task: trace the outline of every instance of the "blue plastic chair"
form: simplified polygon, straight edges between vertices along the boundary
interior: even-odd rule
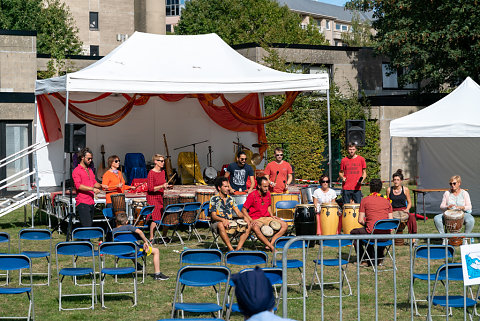
[[[314,273],[312,278],[312,282],[310,288],[310,292],[315,284],[318,284],[322,288],[326,285],[336,284],[340,284],[340,280],[338,281],[321,282],[321,278],[318,273],[318,267],[323,265],[323,267],[337,267],[337,269],[341,269],[342,277],[342,288],[345,282],[348,288],[348,293],[344,296],[352,296],[352,291],[351,286],[346,273],[347,268],[350,261],[351,253],[353,246],[352,240],[320,240],[320,247],[318,252],[317,259],[312,261],[315,263],[314,269]],[[325,252],[325,247],[334,248],[338,248],[349,247],[349,250],[347,259],[342,259],[342,252],[343,251],[339,250],[337,257],[332,259],[325,258],[321,255]],[[339,297],[339,295],[327,295],[323,294],[326,297]],[[338,273],[330,273],[338,276]],[[324,269],[323,275],[327,274]]]
[[[31,259],[41,258],[45,258],[47,261],[47,272],[36,272],[32,275],[47,275],[47,283],[35,284],[36,285],[50,285],[51,269],[51,263],[52,241],[51,231],[47,229],[23,229],[18,232],[19,242],[19,253],[27,256]],[[36,251],[26,250],[21,247],[23,242],[27,243],[27,241],[34,242],[36,247],[43,242],[49,242],[49,247],[48,251]],[[22,284],[22,270],[20,270],[19,275],[19,283]]]
[[[394,235],[400,223],[400,219],[385,219],[383,220],[378,220],[374,225],[371,235],[377,234],[378,231],[382,232],[389,231],[393,231]],[[392,239],[388,239],[383,241],[379,239],[376,244],[379,247],[385,247],[384,251],[386,251],[384,257],[389,256],[392,261],[393,269],[378,269],[378,271],[390,271],[397,268],[394,262],[394,260],[390,252],[390,249],[393,243]],[[375,239],[364,239],[360,241],[365,244],[365,250],[362,256],[360,261],[364,261],[365,255],[367,256],[367,261],[369,261],[374,271],[376,270],[375,257],[371,258],[368,252],[367,247],[371,246],[375,247]]]
[[[134,224],[133,225],[137,228],[141,229],[141,230],[145,231],[149,230],[149,226],[147,223],[147,217],[153,213],[155,206],[149,205],[147,205],[142,208]],[[144,224],[142,225],[137,225],[140,220],[144,220]]]
[[[445,295],[435,295],[435,291],[437,290],[437,285],[439,280],[443,285],[448,278],[449,285],[454,282],[458,281],[463,283],[464,279],[463,276],[462,263],[449,263],[443,265],[438,268],[435,277],[435,281],[432,293],[430,300],[430,304],[437,306],[441,306],[446,308],[448,314],[448,308],[464,308],[464,300],[467,310],[471,307],[475,307],[476,303],[476,299],[473,299],[473,294],[470,287],[468,285],[467,287],[463,286],[463,291],[462,295],[451,295],[452,291],[451,286],[449,289],[448,297]],[[467,288],[469,289],[471,294],[472,298],[466,296]],[[427,320],[431,320],[431,315],[427,315]],[[469,313],[470,320],[472,320],[472,313]],[[448,299],[448,306],[447,303],[447,297]],[[448,269],[448,275],[446,274]]]
[[[106,221],[109,228],[108,234],[109,232],[110,234],[113,229],[111,225],[110,226],[110,221],[114,219],[115,217],[113,213],[113,209],[111,208],[104,208],[102,211],[102,213],[104,217],[105,221]]]
[[[223,260],[223,254],[220,250],[216,249],[186,249],[180,253],[180,267],[185,264],[190,265],[201,265],[218,264],[222,264]]]
[[[198,202],[191,202],[189,203],[184,203],[184,207],[180,219],[180,225],[188,227],[188,241],[193,233],[197,238],[198,242],[202,242],[202,239],[196,227],[200,213],[202,204]]]
[[[136,255],[137,249],[135,244],[131,242],[104,242],[99,246],[100,258],[100,262],[101,270],[100,268],[101,292],[101,300],[102,308],[106,308],[105,303],[105,295],[124,294],[133,294],[134,298],[134,303],[132,307],[137,306],[137,275],[136,271],[137,259]],[[131,274],[133,278],[133,292],[115,292],[105,293],[104,289],[105,285],[105,279],[107,275],[114,276]],[[115,267],[105,267],[107,255],[116,257],[130,255],[134,258],[134,267],[118,267],[115,263]]]
[[[6,254],[10,253],[10,235],[6,232],[0,232],[0,244],[3,243],[7,243],[7,246],[6,251],[4,251],[0,250],[0,254]],[[1,273],[0,276],[5,276],[6,280],[7,281],[3,284],[1,285],[8,285],[9,283],[9,273],[8,271],[5,273]]]
[[[147,178],[146,162],[143,153],[127,153],[125,156],[125,162],[124,162],[126,178],[127,178],[126,183],[129,186],[134,178]]]
[[[208,225],[208,230],[211,230],[211,217],[209,212],[209,208],[210,202],[208,201],[203,203],[200,210],[200,214],[198,218],[198,222],[203,223]],[[204,235],[204,239],[206,240],[208,236],[208,233]],[[213,244],[213,242],[210,246],[210,249]],[[218,249],[218,244],[217,247]],[[203,212],[203,216],[202,214]]]
[[[139,245],[138,241],[140,241],[140,238],[137,233],[128,231],[121,231],[114,233],[113,238],[114,242],[130,242],[135,244],[137,250],[136,255],[137,260],[140,259],[142,260],[142,281],[139,283],[143,284],[145,280],[146,270],[146,255],[143,250],[143,246]],[[119,259],[128,259],[133,260],[135,255],[133,254],[129,254],[125,255],[121,255],[117,256],[115,264],[118,266]],[[115,277],[115,282],[118,282],[117,277]]]
[[[275,216],[278,216],[278,211],[281,210],[293,210],[299,203],[298,201],[292,200],[287,200],[285,201],[277,201],[275,205],[276,208],[275,212]],[[291,217],[292,218],[286,218],[280,217],[282,220],[288,224],[287,235],[289,235],[292,233],[294,226],[293,224],[294,220],[293,215],[293,211]]]
[[[415,262],[419,259],[442,261],[446,263],[454,258],[455,254],[455,248],[450,245],[422,245],[416,247],[414,252],[413,263],[412,261],[413,271],[412,277],[413,281],[413,286],[415,285],[415,280],[430,281],[434,281],[437,273],[417,273],[415,269]],[[417,302],[428,302],[428,300],[416,299],[414,288],[415,287],[410,287],[410,294],[414,304],[416,316],[421,316],[418,310]],[[420,265],[426,266],[426,261]],[[443,281],[442,279],[439,280]]]
[[[224,266],[184,266],[178,271],[174,299],[172,306],[171,318],[174,318],[176,312],[182,311],[182,318],[183,316],[183,312],[198,313],[211,313],[213,317],[215,312],[219,313],[217,314],[220,319],[224,310],[227,296],[227,285],[230,280],[230,270]],[[187,286],[197,288],[206,288],[213,287],[216,295],[216,303],[202,302],[184,302],[184,290]],[[196,297],[203,297],[205,291],[202,291],[202,296],[197,295]],[[223,298],[220,297],[220,293],[222,293]],[[222,291],[222,283],[224,287]]]
[[[268,263],[268,256],[265,252],[261,251],[231,251],[227,253],[226,252],[224,260],[226,266],[232,265],[243,266],[256,266],[263,265],[266,267]]]
[[[173,227],[172,237],[168,243],[169,245],[172,241],[174,236],[176,234],[182,245],[184,245],[183,238],[182,240],[181,236],[178,231],[178,228],[181,222],[181,217],[185,204],[170,204],[165,208],[160,221],[155,221],[156,225],[156,231],[165,246],[167,246],[167,243],[162,235],[161,230],[165,226],[169,228]]]
[[[87,241],[76,241],[72,242],[61,242],[56,245],[56,260],[59,295],[59,311],[66,310],[77,310],[94,309],[95,297],[95,261],[94,248],[92,243]],[[91,293],[63,294],[62,284],[65,276],[75,278],[81,276],[89,276],[91,280]],[[79,296],[91,296],[91,304],[89,307],[69,308],[62,308],[62,298],[67,297],[77,297]],[[59,263],[59,256],[68,256],[77,257],[80,252],[82,257],[88,257],[92,260],[88,267],[77,267],[77,261],[75,260],[72,267],[66,267],[60,268]]]
[[[4,300],[6,299],[5,295],[9,296],[13,294],[21,294],[26,293],[27,297],[29,301],[28,316],[25,319],[30,320],[31,316],[33,321],[35,317],[34,310],[33,282],[32,269],[31,264],[31,260],[28,256],[24,255],[10,254],[0,254],[0,270],[7,271],[20,271],[23,269],[29,269],[30,283],[28,287],[0,287],[0,295],[4,295]],[[12,310],[17,311],[17,301],[11,303]],[[11,316],[7,318],[25,318],[24,317]]]

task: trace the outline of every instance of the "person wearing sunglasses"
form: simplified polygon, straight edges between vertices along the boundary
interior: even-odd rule
[[[112,207],[111,195],[118,193],[124,193],[128,190],[134,188],[125,184],[125,181],[122,173],[119,169],[120,165],[120,160],[117,155],[113,155],[107,158],[107,162],[109,169],[103,176],[102,180],[102,184],[107,186],[106,191],[106,207]]]
[[[230,193],[233,194],[243,194],[246,190],[247,194],[252,192],[255,186],[254,173],[253,169],[250,165],[246,164],[247,157],[245,151],[239,151],[236,156],[236,162],[229,164],[227,168],[225,173],[225,177],[229,179]],[[251,180],[250,181],[250,186],[247,191],[247,179]]]
[[[94,199],[94,195],[100,193],[100,188],[108,188],[100,184],[96,180],[93,171],[90,167],[93,157],[91,150],[87,146],[79,152],[80,161],[77,167],[72,171],[72,178],[74,182],[77,193],[76,199],[76,212],[79,218],[82,227],[90,227],[93,225],[94,207],[95,202]]]
[[[468,192],[460,188],[461,184],[461,177],[457,175],[451,177],[449,182],[450,190],[445,191],[440,207],[442,211],[458,209],[464,212],[465,233],[471,233],[473,229],[475,221],[472,215],[472,206],[469,194]],[[434,222],[437,229],[440,234],[444,234],[444,226],[443,213],[439,213],[434,218]],[[444,244],[446,241],[444,239]]]
[[[323,174],[320,178],[320,187],[314,191],[313,196],[313,200],[317,213],[320,213],[321,209],[321,204],[324,203],[333,203],[337,197],[337,195],[335,191],[329,187],[330,180],[328,176]]]
[[[293,178],[293,171],[291,165],[287,162],[283,160],[284,153],[282,148],[277,147],[274,151],[275,160],[269,163],[266,167],[264,173],[265,177],[268,179],[270,191],[274,193],[284,193],[288,191],[288,187],[291,183]]]
[[[162,216],[163,208],[163,198],[165,189],[171,187],[167,182],[165,172],[165,156],[158,154],[156,154],[151,158],[155,165],[153,169],[148,172],[147,179],[147,184],[148,188],[146,200],[147,199],[147,204],[155,206],[154,210],[152,213],[152,219],[153,221],[150,225],[150,241],[153,245],[155,239],[153,238],[156,225],[155,221],[160,221]],[[168,225],[163,230],[163,236],[165,236],[168,231]]]

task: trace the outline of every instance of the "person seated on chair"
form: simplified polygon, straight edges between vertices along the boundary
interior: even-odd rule
[[[160,271],[160,253],[158,248],[154,248],[147,239],[144,234],[141,230],[128,223],[128,219],[126,213],[119,213],[116,217],[117,227],[112,230],[112,234],[115,234],[116,232],[127,231],[136,233],[139,237],[139,238],[143,240],[143,249],[146,254],[149,249],[149,243],[151,247],[151,253],[153,256],[153,261],[155,274],[153,276],[153,280],[166,280],[170,279]]]
[[[215,179],[215,187],[218,193],[218,195],[213,196],[210,200],[209,210],[213,221],[216,221],[211,225],[212,230],[218,230],[218,233],[227,247],[229,251],[233,251],[233,248],[226,230],[228,229],[230,220],[233,220],[233,214],[235,213],[237,217],[245,220],[248,225],[246,231],[240,235],[236,250],[241,250],[244,243],[248,237],[251,230],[249,217],[243,215],[239,210],[233,198],[229,194],[229,189],[228,178],[220,176]]]
[[[267,177],[257,177],[257,190],[249,194],[243,206],[242,211],[245,217],[247,217],[252,221],[251,226],[257,237],[261,241],[272,251],[274,251],[274,246],[275,240],[284,235],[288,228],[287,223],[283,221],[278,217],[272,214],[271,197],[269,190],[269,183]],[[272,220],[278,221],[281,225],[280,230],[271,237],[273,238],[269,241],[266,236],[262,233],[261,228],[264,225],[269,225]]]
[[[245,151],[239,151],[236,156],[236,162],[229,164],[225,172],[225,176],[228,180],[230,194],[237,193],[244,193],[246,190],[247,194],[252,192],[254,188],[254,172],[251,166],[246,163],[247,157]],[[247,179],[249,179],[251,184],[247,191]]]
[[[463,211],[464,215],[465,233],[471,233],[474,227],[475,220],[472,215],[472,206],[469,194],[468,192],[460,188],[461,182],[461,177],[457,175],[450,177],[450,190],[445,191],[440,207],[440,209],[444,212],[448,210],[453,210],[457,209]],[[443,213],[439,213],[434,218],[434,223],[437,229],[440,234],[445,234],[444,228]],[[447,242],[444,240],[444,244]]]
[[[277,316],[272,312],[275,305],[275,298],[273,288],[270,282],[263,271],[257,266],[254,270],[242,272],[232,275],[232,280],[235,285],[235,293],[239,308],[246,321],[294,321],[291,319],[287,319]]]
[[[378,193],[382,190],[382,183],[380,179],[372,179],[370,182],[370,190],[371,194],[361,200],[359,212],[358,222],[365,227],[353,229],[350,233],[353,235],[358,234],[371,234],[375,224],[378,220],[387,219],[393,219],[393,212],[390,200]],[[383,260],[384,254],[384,247],[378,246],[377,249],[377,256],[380,264]],[[357,254],[362,259],[364,255],[364,247],[362,243],[360,243],[360,247],[357,249],[357,242],[353,241],[356,248]],[[375,257],[374,247],[369,245],[367,248],[368,254],[373,261]],[[361,266],[367,266],[372,263],[365,260],[361,262]],[[389,234],[389,231],[385,231],[384,234]]]

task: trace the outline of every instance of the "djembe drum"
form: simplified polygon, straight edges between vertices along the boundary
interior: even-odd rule
[[[180,194],[179,197],[179,202],[182,203],[188,203],[195,202],[195,194],[192,194],[186,193],[184,194]]]
[[[443,219],[445,224],[445,228],[448,233],[460,233],[462,227],[464,222],[464,212],[461,210],[456,209],[452,210],[448,210],[443,213]],[[459,246],[463,243],[462,237],[453,237],[448,240],[449,245],[455,246]]]
[[[144,223],[143,219],[139,219],[139,216],[143,207],[147,206],[147,203],[145,199],[133,199],[132,202],[131,206],[132,210],[132,214],[134,215],[134,222],[136,222],[140,226],[144,224]],[[137,220],[138,218],[139,220],[138,219],[138,223]]]
[[[165,209],[168,205],[174,204],[178,204],[179,203],[179,199],[178,195],[168,194],[164,194],[163,199],[163,205]]]
[[[393,214],[393,218],[395,219],[399,219],[400,221],[400,223],[397,229],[397,233],[395,234],[403,234],[403,232],[405,228],[408,221],[409,215],[409,214],[403,211],[394,211]],[[404,239],[395,239],[395,244],[396,246],[400,246],[404,245]]]
[[[111,195],[112,205],[113,214],[116,216],[121,213],[126,213],[126,209],[125,194],[121,193],[117,193],[119,194],[113,194]]]
[[[350,234],[351,230],[356,228],[360,228],[363,227],[358,221],[359,212],[360,204],[349,203],[345,204],[344,204],[343,208],[342,229],[343,234]]]
[[[196,200],[202,204],[206,203],[204,202],[209,202],[212,196],[213,197],[215,195],[215,191],[214,190],[204,189],[200,189],[196,191]],[[201,211],[198,219],[202,221],[203,221],[210,219],[206,217],[204,211]]]
[[[339,221],[339,210],[338,212],[339,206],[335,203],[323,203],[321,205],[320,220],[322,235],[336,235],[337,233]]]

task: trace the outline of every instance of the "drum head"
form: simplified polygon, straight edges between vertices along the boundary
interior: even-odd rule
[[[281,224],[280,222],[276,220],[272,220],[269,224],[270,227],[275,231],[279,231],[281,228]]]
[[[261,230],[262,234],[266,236],[266,237],[270,237],[273,236],[274,233],[272,228],[271,227],[267,225],[263,225],[261,228]]]
[[[236,219],[236,223],[241,226],[245,226],[247,225],[246,221],[242,219],[238,219],[237,221]]]
[[[360,207],[360,204],[356,203],[348,203],[343,205],[345,209],[356,209]]]
[[[444,212],[444,216],[447,218],[453,219],[457,219],[462,217],[464,216],[464,212],[461,210],[453,209],[455,210],[448,210]]]

